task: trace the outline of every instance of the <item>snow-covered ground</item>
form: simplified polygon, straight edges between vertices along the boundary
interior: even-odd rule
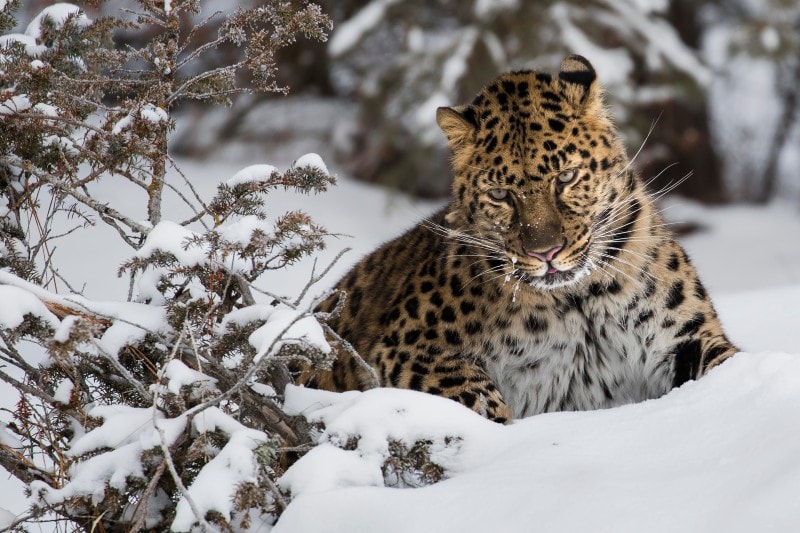
[[[698,222],[705,229],[683,240],[709,289],[732,340],[752,355],[740,355],[697,383],[689,383],[661,399],[627,407],[587,413],[558,413],[535,417],[504,428],[488,422],[451,401],[406,391],[376,391],[334,396],[294,389],[290,402],[296,410],[325,419],[332,442],[358,427],[368,434],[352,452],[324,444],[292,468],[283,483],[297,496],[278,524],[277,531],[620,531],[793,531],[800,522],[800,437],[800,354],[800,334],[800,208],[793,206],[707,208],[671,199],[667,212],[671,220]],[[300,207],[339,237],[331,240],[322,264],[346,246],[353,248],[329,274],[328,286],[363,254],[435,210],[440,203],[413,203],[407,198],[342,178],[339,185],[327,194],[307,197],[278,191],[271,198],[276,214]],[[111,230],[98,227],[74,234],[58,245],[63,274],[77,286],[86,281],[85,296],[109,300],[125,298],[128,283],[115,277],[116,268],[129,254]],[[379,466],[387,436],[407,440],[422,434],[434,440],[433,451],[450,479],[428,488],[402,490],[383,487]],[[256,161],[181,162],[203,197],[239,169]],[[310,261],[268,280],[271,290],[295,295],[311,275]],[[1,506],[20,513],[26,505],[20,485],[0,470]],[[112,182],[104,185],[106,198],[118,205],[144,205]],[[16,398],[12,389],[0,386],[0,406],[13,410]],[[179,221],[186,213],[176,207],[168,217]],[[445,447],[444,436],[460,438]],[[0,422],[8,420],[8,412],[0,412]]]
[[[381,389],[343,397],[327,408],[311,391],[310,398],[295,390],[288,399],[312,418],[325,421],[329,441],[345,443],[350,435],[362,435],[356,450],[346,451],[326,442],[308,454],[285,474],[282,484],[294,491],[295,498],[276,526],[275,533],[358,532],[607,532],[792,532],[800,525],[800,426],[796,423],[800,400],[800,357],[781,353],[741,354],[697,382],[690,382],[660,399],[608,410],[540,415],[506,426],[497,425],[447,400],[409,391]],[[432,440],[432,455],[451,478],[434,485],[415,489],[383,488],[380,466],[389,439],[412,442],[419,437]],[[458,437],[447,446],[445,437]]]

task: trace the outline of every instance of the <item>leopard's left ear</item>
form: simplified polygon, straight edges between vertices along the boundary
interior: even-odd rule
[[[464,105],[453,107],[440,107],[437,109],[436,118],[438,124],[448,139],[448,143],[454,155],[456,155],[460,149],[474,138],[477,128],[477,120],[474,109],[469,106]]]
[[[601,90],[597,81],[596,71],[588,60],[583,56],[572,54],[565,58],[561,63],[558,77],[564,84],[567,98],[573,106],[590,110],[595,110],[602,105]]]

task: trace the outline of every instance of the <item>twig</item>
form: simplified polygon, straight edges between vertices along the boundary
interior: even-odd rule
[[[164,456],[164,462],[169,470],[172,478],[182,495],[186,500],[196,518],[201,525],[209,531],[219,531],[210,525],[200,513],[198,508],[179,475],[172,459],[170,450],[167,444],[163,429],[158,426],[155,414],[158,410],[158,402],[160,394],[160,386],[168,363],[174,359],[181,344],[185,333],[185,328],[182,328],[170,354],[158,375],[153,391],[153,402],[152,406],[154,414],[152,418],[153,427],[158,432],[159,438],[159,444]],[[187,426],[191,423],[191,419],[187,418]]]
[[[162,429],[155,425],[155,428],[159,435],[160,446],[164,455],[164,459],[175,483],[182,495],[186,500],[197,520],[207,531],[215,532],[220,530],[211,526],[200,513],[198,508],[182,481],[172,460],[171,454],[166,443],[166,438]]]
[[[147,517],[148,500],[150,496],[155,490],[167,466],[166,459],[160,463],[142,495],[140,500],[140,504],[134,512],[134,516],[139,515],[137,519],[131,527],[130,531],[140,531],[144,529],[144,523]]]
[[[310,278],[295,301],[294,306],[298,306],[307,293],[310,288],[328,274],[331,269],[339,260],[344,254],[351,250],[351,248],[347,247],[340,251],[321,273],[317,276],[315,276],[316,263],[316,259],[315,259]]]
[[[325,332],[335,338],[336,340],[355,361],[360,368],[368,374],[370,382],[367,388],[376,388],[380,387],[380,381],[375,369],[364,360],[347,340],[342,337],[326,323],[322,321],[322,326]]]

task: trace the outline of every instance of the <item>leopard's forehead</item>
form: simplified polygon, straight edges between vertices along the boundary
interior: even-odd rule
[[[484,87],[463,112],[476,127],[470,167],[485,170],[475,175],[476,181],[510,185],[515,181],[528,183],[542,181],[561,169],[579,164],[584,160],[594,168],[603,160],[610,161],[616,148],[612,125],[601,106],[589,106],[581,99],[576,97],[573,86],[550,74],[531,70],[503,74]]]
[[[548,73],[533,71],[518,71],[501,75],[482,89],[471,104],[475,111],[478,123],[487,130],[500,127],[528,129],[532,132],[548,130],[555,132],[563,132],[566,126],[564,122],[580,118],[582,109],[573,105],[566,94],[566,84]]]

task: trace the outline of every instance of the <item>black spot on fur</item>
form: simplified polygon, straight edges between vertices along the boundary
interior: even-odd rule
[[[439,386],[442,388],[447,388],[458,387],[462,386],[467,382],[466,377],[462,376],[454,376],[450,375],[444,377],[439,380]]]
[[[482,331],[482,326],[480,322],[476,321],[468,321],[465,326],[465,330],[468,335],[474,335]]]
[[[561,97],[555,93],[551,91],[545,91],[541,93],[541,97],[547,100],[553,101],[555,102],[559,102],[561,101]]]
[[[604,287],[602,283],[598,282],[592,282],[589,286],[588,290],[591,295],[595,297],[601,296],[604,292]]]
[[[711,348],[707,351],[703,359],[703,369],[704,371],[708,369],[709,364],[713,362],[717,358],[725,353],[729,349],[725,346],[719,345]]]
[[[490,153],[494,151],[496,148],[498,143],[498,139],[495,135],[491,135],[486,144],[486,151]]]
[[[694,292],[697,299],[703,301],[707,299],[707,294],[706,290],[700,280],[696,278],[694,285]]]
[[[445,329],[445,339],[448,344],[452,345],[457,346],[462,344],[462,340],[460,335],[457,331],[450,329]]]
[[[462,115],[472,126],[477,127],[479,123],[475,110],[471,107],[467,107],[462,113]]]
[[[654,279],[648,278],[643,295],[643,299],[647,299],[652,297],[655,292],[656,288],[656,284]]]
[[[461,280],[458,276],[454,274],[450,279],[450,288],[451,292],[454,297],[460,297],[464,295],[464,289]]]
[[[404,342],[408,345],[412,345],[416,343],[419,338],[421,333],[420,330],[410,330],[405,333],[404,338]]]
[[[532,334],[540,333],[545,331],[548,329],[548,325],[547,321],[532,314],[527,316],[524,323],[527,331]]]
[[[477,396],[470,392],[466,391],[462,391],[459,395],[459,397],[464,405],[471,408],[475,405],[477,400]]]
[[[679,257],[677,253],[673,252],[670,256],[670,257],[667,264],[668,269],[672,271],[677,271],[680,265],[680,261]]]
[[[559,78],[566,82],[579,84],[588,87],[596,78],[594,71],[586,71],[581,70],[581,71],[559,72]]]
[[[667,296],[666,305],[667,309],[674,309],[680,305],[685,300],[684,289],[684,284],[682,280],[677,280],[671,287]]]
[[[445,322],[450,323],[454,323],[456,320],[456,315],[454,309],[450,306],[445,306],[442,310],[441,315],[441,319]]]
[[[692,379],[696,378],[702,355],[701,346],[699,340],[691,340],[680,343],[673,349],[674,359],[674,367],[673,386],[676,387]]]
[[[405,306],[406,311],[410,317],[415,319],[419,318],[419,300],[415,297],[411,297],[406,301]]]
[[[548,119],[548,123],[551,129],[552,129],[557,132],[562,132],[565,128],[565,127],[564,123],[558,120],[554,119]]]
[[[435,312],[431,311],[427,311],[425,317],[426,324],[430,327],[432,327],[438,324],[438,319]]]
[[[399,382],[399,378],[402,371],[401,364],[395,363],[389,376],[389,380],[391,384],[396,386]]]
[[[697,312],[687,321],[682,325],[680,330],[676,333],[675,337],[689,336],[694,335],[705,322],[705,317],[701,312]]]
[[[652,319],[654,316],[653,310],[646,310],[641,312],[637,318],[634,323],[634,327],[637,328],[645,322]]]

